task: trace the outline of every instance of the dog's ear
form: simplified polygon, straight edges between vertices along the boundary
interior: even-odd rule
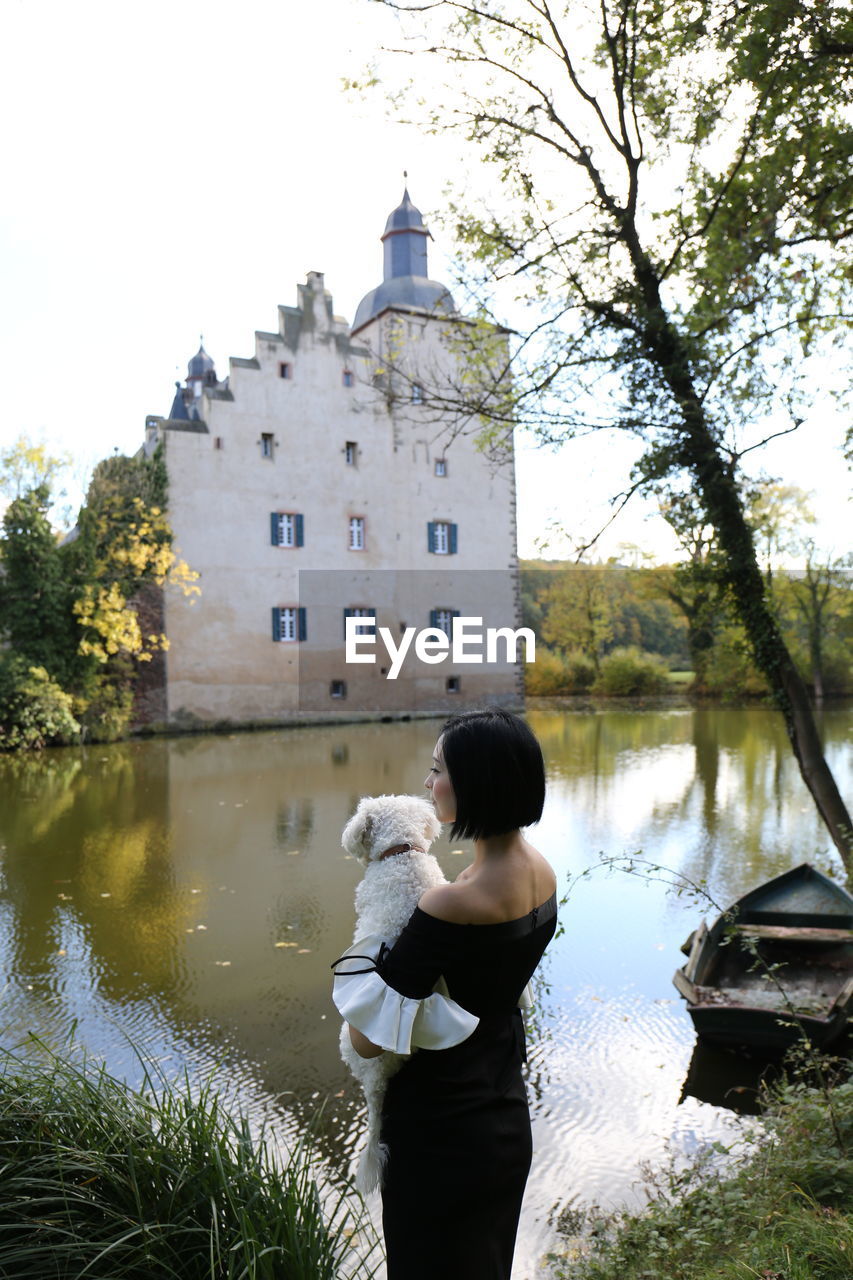
[[[365,854],[369,851],[370,842],[375,822],[374,816],[368,809],[366,799],[362,799],[359,804],[354,814],[344,828],[342,835],[342,845],[345,850],[352,855],[363,859]]]
[[[442,827],[441,823],[432,809],[429,809],[425,815],[424,828],[424,836],[426,841],[430,843],[440,835]]]

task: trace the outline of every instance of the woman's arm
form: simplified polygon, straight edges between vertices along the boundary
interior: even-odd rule
[[[348,1023],[350,1041],[355,1051],[361,1058],[370,1059],[378,1056],[385,1051],[368,1039],[365,1035],[352,1025]]]

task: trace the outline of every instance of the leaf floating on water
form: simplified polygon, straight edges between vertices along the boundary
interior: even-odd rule
[[[185,931],[186,933],[191,934],[195,931],[192,927],[188,927]]]
[[[56,953],[56,955],[61,957],[66,955],[66,950],[64,949],[59,949]]]
[[[109,898],[111,897],[111,893],[109,892],[104,892],[100,893],[100,898]]]
[[[232,964],[230,960],[218,960],[214,962],[217,966],[224,967],[228,967]]]
[[[310,953],[310,949],[306,948],[300,948],[297,952],[297,954],[306,954]]]
[[[458,856],[464,856],[466,851],[462,849],[456,849],[450,851],[451,855]]]
[[[275,943],[275,948],[293,948],[298,947],[298,943],[294,942],[284,941],[279,941]]]
[[[198,888],[193,888],[189,890],[191,894],[200,894],[201,890]]]
[[[300,851],[298,850],[292,850],[287,852],[286,856],[299,856]]]
[[[203,924],[200,924],[195,927],[199,931],[207,931],[207,926]]]
[[[65,893],[61,891],[57,896],[60,900],[67,901],[73,900],[71,895]]]

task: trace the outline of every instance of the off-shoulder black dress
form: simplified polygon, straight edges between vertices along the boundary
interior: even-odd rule
[[[463,925],[441,921],[416,908],[398,941],[380,960],[378,971],[385,984],[403,996],[419,1000],[429,996],[441,975],[452,999],[480,1020],[469,1037],[449,1048],[418,1050],[389,1082],[383,1106],[382,1139],[390,1152],[381,1196],[389,1280],[509,1280],[518,1221],[532,1150],[530,1120],[522,1069],[526,1056],[524,1028],[518,1002],[556,928],[557,894],[521,919],[490,925]]]

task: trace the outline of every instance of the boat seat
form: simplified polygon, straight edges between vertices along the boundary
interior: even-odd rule
[[[853,930],[844,928],[786,926],[782,925],[740,924],[735,926],[738,933],[745,936],[760,939],[787,941],[798,943],[813,943],[836,944],[853,942]]]

